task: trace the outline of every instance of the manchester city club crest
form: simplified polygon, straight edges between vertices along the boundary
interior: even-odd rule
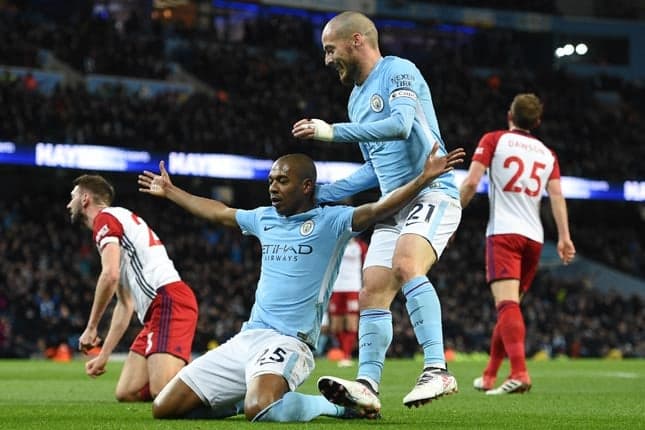
[[[378,94],[373,94],[370,99],[370,103],[371,109],[375,112],[380,112],[383,110],[384,106],[384,102],[382,97]]]
[[[314,227],[314,223],[312,220],[308,220],[301,225],[300,230],[300,234],[303,236],[308,236],[313,231]]]

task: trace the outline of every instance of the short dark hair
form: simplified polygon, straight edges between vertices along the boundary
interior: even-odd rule
[[[294,153],[292,154],[288,154],[281,157],[275,161],[284,161],[289,163],[297,174],[299,179],[303,180],[307,179],[311,179],[313,183],[316,183],[317,177],[317,172],[316,167],[314,162],[308,155],[300,153]]]
[[[542,116],[543,110],[543,106],[539,98],[535,94],[529,93],[523,93],[515,96],[511,104],[510,110],[513,123],[520,128],[530,130],[537,127]]]
[[[95,203],[101,203],[110,206],[114,200],[115,192],[114,188],[106,179],[99,175],[84,174],[78,177],[73,181],[73,185],[77,186],[92,193],[93,197]]]

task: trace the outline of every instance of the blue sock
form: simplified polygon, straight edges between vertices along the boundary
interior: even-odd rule
[[[281,399],[268,406],[255,417],[252,421],[281,422],[307,422],[321,415],[332,416],[342,416],[345,410],[343,406],[338,406],[330,402],[321,395],[307,395],[295,392],[287,392]]]
[[[318,341],[314,355],[318,357],[322,356],[326,353],[326,348],[329,338],[326,334],[320,333]]]
[[[385,357],[393,336],[392,319],[392,315],[390,311],[386,309],[368,309],[360,312],[358,340],[359,344],[359,359],[358,378],[366,377],[371,382],[380,384]],[[373,388],[378,391],[378,386]]]
[[[445,361],[443,340],[441,307],[439,299],[433,286],[426,276],[419,276],[410,280],[403,285],[402,289],[407,301],[406,306],[416,337],[424,352],[424,362],[426,366],[431,365],[436,366],[445,367]]]

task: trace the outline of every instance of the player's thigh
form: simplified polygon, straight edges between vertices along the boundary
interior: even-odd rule
[[[495,302],[495,306],[504,301],[512,301],[519,302],[520,298],[520,283],[519,279],[503,279],[494,281],[490,285],[491,291],[493,295]]]
[[[248,359],[251,355],[254,347],[253,343],[258,341],[249,337],[247,332],[241,332],[217,348],[210,350],[181,369],[177,375],[203,402],[215,409],[231,405],[244,398],[246,390],[246,376],[245,367]]]
[[[433,192],[417,196],[414,200],[401,211],[397,220],[399,224],[400,234],[393,255],[393,267],[398,278],[405,278],[425,274],[442,254],[446,247],[448,242],[458,227],[461,219],[461,208],[458,200],[438,192]]]
[[[184,382],[176,375],[168,384],[167,383],[153,402],[153,417],[158,418],[163,418],[180,417],[192,410],[205,405],[202,399]]]
[[[529,290],[538,268],[543,244],[527,238],[526,239],[526,243],[522,257],[521,267],[520,288],[521,293],[525,293]]]
[[[147,368],[149,377],[150,391],[151,394],[154,398],[161,390],[186,364],[183,358],[180,358],[167,353],[156,353],[148,356],[147,363]]]
[[[272,330],[252,330],[255,342],[252,354],[246,362],[246,379],[247,383],[261,375],[272,374],[281,376],[287,383],[289,389],[293,391],[304,382],[314,369],[315,363],[312,351],[305,343],[294,337],[283,335]]]
[[[123,366],[116,388],[116,397],[120,399],[124,399],[135,395],[148,383],[149,379],[147,361],[144,356],[130,350]]]
[[[400,236],[395,249],[393,260],[393,276],[399,284],[406,282],[414,277],[425,275],[436,261],[436,253],[427,238],[415,233],[407,233]]]

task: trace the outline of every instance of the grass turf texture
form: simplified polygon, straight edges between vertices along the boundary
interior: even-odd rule
[[[408,392],[419,373],[421,363],[409,360],[387,360],[381,396],[383,418],[377,421],[344,420],[322,417],[308,423],[247,423],[242,416],[216,421],[194,420],[152,420],[149,404],[119,404],[112,398],[121,363],[110,363],[107,373],[94,381],[84,375],[83,362],[79,360],[68,363],[41,361],[0,360],[0,429],[204,429],[283,428],[306,429],[361,429],[365,428],[418,429],[645,429],[645,360],[561,360],[528,362],[534,385],[531,392],[523,395],[487,396],[472,389],[472,379],[479,375],[484,366],[483,362],[457,362],[450,366],[460,385],[460,392],[417,409],[407,409],[402,404],[402,397]],[[318,377],[327,374],[353,379],[355,368],[340,369],[333,363],[320,359],[314,374],[299,390],[305,393],[317,393],[315,383]],[[506,374],[507,368],[503,367],[500,375]]]

